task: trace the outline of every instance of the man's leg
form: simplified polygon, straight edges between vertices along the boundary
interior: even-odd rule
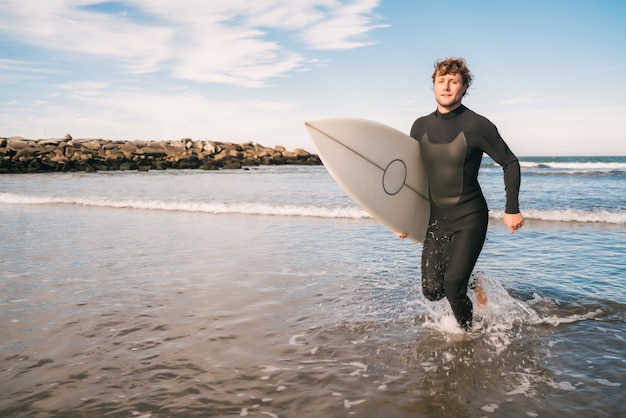
[[[471,301],[467,295],[467,286],[472,272],[483,246],[486,234],[488,220],[487,215],[478,214],[472,219],[463,219],[465,228],[454,233],[451,242],[450,257],[445,271],[444,290],[455,316],[461,327],[468,330],[472,327],[473,307]]]
[[[423,247],[421,260],[422,268],[422,290],[425,297],[431,301],[437,301],[445,297],[444,284],[444,275],[449,256],[450,246],[450,241],[448,237],[438,236],[436,224],[431,224],[427,232]]]

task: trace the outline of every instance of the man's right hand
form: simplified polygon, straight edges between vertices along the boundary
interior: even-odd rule
[[[403,239],[407,237],[407,234],[403,232],[399,232],[394,230],[392,230],[393,234],[397,236],[398,237]]]

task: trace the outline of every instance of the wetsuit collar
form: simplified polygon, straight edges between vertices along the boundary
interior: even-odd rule
[[[467,108],[463,105],[461,104],[459,107],[450,112],[446,113],[440,113],[439,110],[435,110],[435,114],[437,118],[441,118],[445,120],[452,119],[453,119],[461,115]]]

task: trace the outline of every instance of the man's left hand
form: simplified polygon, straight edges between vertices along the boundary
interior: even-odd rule
[[[513,214],[505,213],[503,219],[505,224],[508,228],[511,234],[520,229],[524,224],[524,219],[521,213],[517,212],[519,213]]]

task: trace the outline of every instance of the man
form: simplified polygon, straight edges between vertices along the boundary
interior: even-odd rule
[[[506,195],[504,222],[512,234],[524,225],[524,220],[519,210],[518,197],[520,182],[520,167],[516,156],[512,153],[491,122],[462,105],[462,100],[471,84],[472,76],[463,58],[452,58],[435,62],[435,70],[432,76],[437,109],[432,113],[415,121],[411,130],[411,136],[420,142],[421,151],[428,175],[431,207],[430,218],[422,253],[422,289],[426,298],[433,301],[447,297],[455,317],[461,327],[468,331],[472,328],[473,304],[467,295],[468,282],[485,240],[488,223],[488,207],[477,180],[483,152],[503,167]],[[477,302],[487,303],[481,287],[475,287]],[[404,238],[406,234],[395,232],[399,237]]]

